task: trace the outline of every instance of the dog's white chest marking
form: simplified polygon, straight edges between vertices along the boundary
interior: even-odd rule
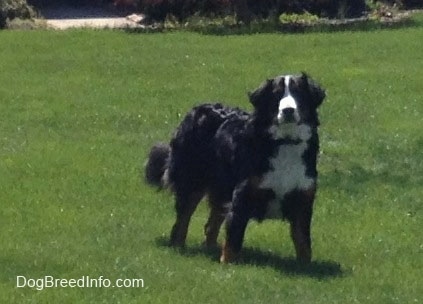
[[[283,200],[286,194],[294,190],[306,190],[313,186],[316,181],[312,178],[306,176],[306,167],[303,160],[303,155],[307,147],[307,143],[303,141],[298,144],[287,144],[279,146],[277,153],[274,157],[270,159],[271,170],[265,174],[259,187],[266,189],[271,189],[275,192],[276,196],[275,200],[269,202],[265,218],[279,218],[282,216],[281,211],[281,200]]]

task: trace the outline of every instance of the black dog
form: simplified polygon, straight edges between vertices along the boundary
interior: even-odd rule
[[[304,73],[294,76],[290,75],[280,76],[267,80],[257,89],[248,95],[255,110],[250,114],[239,109],[226,107],[219,104],[204,104],[194,108],[188,113],[178,128],[169,145],[159,144],[152,148],[146,168],[146,178],[149,183],[161,186],[169,186],[175,194],[177,218],[171,233],[170,241],[172,246],[184,246],[190,219],[200,200],[207,194],[211,210],[209,218],[205,226],[206,245],[215,247],[220,227],[226,218],[226,240],[222,248],[221,262],[231,262],[241,250],[245,230],[249,219],[253,218],[259,221],[270,218],[286,219],[290,222],[291,232],[298,261],[311,262],[310,226],[315,195],[317,174],[316,165],[319,143],[317,129],[319,124],[317,109],[325,97],[325,91],[308,76]]]

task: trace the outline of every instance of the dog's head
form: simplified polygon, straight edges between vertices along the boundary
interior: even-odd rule
[[[281,129],[291,126],[304,124],[318,126],[317,109],[323,101],[325,97],[325,91],[314,81],[306,74],[303,73],[299,75],[285,75],[266,80],[259,88],[249,94],[249,98],[255,109],[255,118],[263,124],[270,126],[276,126]]]

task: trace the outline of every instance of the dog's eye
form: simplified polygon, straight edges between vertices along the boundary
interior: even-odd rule
[[[273,87],[273,92],[276,93],[281,93],[282,93],[282,95],[285,90],[285,86],[283,80],[276,82]]]
[[[272,91],[274,95],[276,95],[277,96],[282,94],[282,96],[284,91],[283,87],[274,87]]]

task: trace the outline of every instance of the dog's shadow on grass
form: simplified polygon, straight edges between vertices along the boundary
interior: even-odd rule
[[[242,249],[242,253],[240,259],[234,264],[241,265],[250,265],[264,267],[271,267],[285,275],[304,276],[321,280],[326,279],[345,276],[340,264],[334,261],[312,261],[310,264],[306,265],[297,262],[295,258],[291,257],[284,257],[272,252],[265,252],[257,248],[246,247]],[[190,257],[195,256],[205,256],[218,262],[220,255],[220,248],[216,248],[210,249],[200,245],[196,246],[187,246],[183,248],[175,249],[175,251],[184,256]],[[161,247],[169,247],[169,241],[166,237],[161,237],[156,240],[156,244]]]

